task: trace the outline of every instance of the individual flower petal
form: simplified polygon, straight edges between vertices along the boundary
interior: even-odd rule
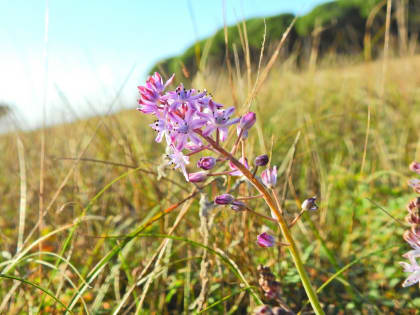
[[[415,284],[420,282],[420,270],[418,270],[413,272],[408,276],[404,282],[403,281],[402,287],[407,287]]]
[[[261,247],[270,247],[274,246],[275,242],[275,240],[274,236],[271,235],[266,232],[263,232],[257,236],[257,244]]]
[[[188,175],[186,169],[186,165],[189,164],[189,157],[184,155],[181,151],[177,150],[173,145],[171,147],[172,153],[168,155],[168,156],[170,160],[169,165],[174,165],[174,169],[176,169],[180,168],[183,174],[187,181],[189,181]]]
[[[277,180],[277,167],[275,166],[271,169],[269,168],[262,172],[261,177],[263,184],[269,188],[273,188],[276,184]]]

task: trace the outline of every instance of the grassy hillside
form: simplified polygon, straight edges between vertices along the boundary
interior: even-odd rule
[[[228,257],[264,300],[263,294],[258,288],[257,264],[269,265],[281,284],[284,301],[296,312],[305,306],[305,294],[291,260],[284,247],[261,249],[255,243],[255,238],[265,224],[278,234],[276,225],[264,222],[261,218],[219,207],[209,213],[208,236],[203,231],[203,218],[200,214],[200,195],[195,195],[179,207],[170,208],[191,195],[196,186],[186,183],[181,174],[168,168],[160,181],[155,176],[161,169],[163,147],[154,142],[147,117],[133,110],[113,115],[46,129],[44,166],[41,171],[41,131],[3,135],[0,142],[2,152],[0,184],[2,203],[0,221],[0,271],[37,284],[67,305],[74,301],[74,313],[109,314],[121,306],[121,314],[133,313],[136,308],[142,314],[184,314],[200,293],[203,282],[207,280],[204,305],[212,308],[208,314],[244,314],[255,306],[248,291],[242,290],[240,283],[224,257]],[[398,263],[409,247],[401,238],[404,228],[382,211],[381,206],[399,221],[406,216],[405,204],[414,196],[406,185],[409,163],[419,155],[420,56],[389,61],[384,81],[381,61],[353,66],[339,65],[312,72],[298,72],[285,65],[276,64],[269,78],[251,103],[251,109],[258,114],[257,126],[246,149],[250,153],[258,154],[266,152],[272,155],[272,165],[289,165],[289,150],[300,131],[300,136],[289,178],[281,171],[279,190],[287,189],[284,201],[289,220],[298,212],[297,201],[316,194],[320,200],[320,210],[305,217],[292,231],[299,242],[312,282],[318,288],[339,269],[354,262],[345,273],[328,284],[319,295],[322,305],[330,314],[414,314],[420,306],[417,287],[401,288],[405,276]],[[0,282],[0,314],[26,314],[31,312],[62,313],[64,308],[30,284],[3,278]],[[237,70],[231,87],[226,72],[217,70],[195,77],[193,86],[210,90],[218,102],[235,105],[240,113],[245,111],[244,103],[252,87]],[[204,189],[204,195],[211,199],[219,192],[218,184]],[[269,213],[263,202],[257,201],[251,203],[258,212]],[[125,237],[142,227],[144,233],[128,241]],[[206,257],[200,244],[206,244],[219,254],[208,252]],[[164,241],[159,235],[171,233],[177,238]],[[20,239],[24,241],[20,254],[14,256]],[[45,215],[37,227],[40,207]],[[158,254],[159,264],[147,267]],[[150,218],[163,213],[167,214],[151,222]],[[85,286],[83,279],[92,279],[91,286]],[[208,263],[201,273],[203,257]],[[24,234],[18,233],[24,223]]]
[[[380,0],[337,0],[321,4],[305,15],[298,17],[282,50],[283,59],[291,58],[301,67],[307,65],[311,58],[311,54],[316,51],[318,57],[344,55],[353,55],[360,59],[368,59],[378,57],[382,52],[385,31],[386,7],[386,1]],[[187,76],[191,76],[199,70],[205,71],[206,66],[210,68],[224,63],[228,58],[233,65],[235,61],[235,53],[240,60],[246,57],[248,50],[253,64],[257,65],[264,36],[266,34],[265,44],[268,51],[272,51],[280,40],[283,34],[294,18],[294,14],[283,14],[266,18],[265,25],[262,18],[250,19],[242,23],[227,27],[228,41],[228,52],[226,52],[224,29],[218,30],[213,36],[204,39],[190,46],[183,54],[160,61],[149,72],[160,71]],[[418,37],[420,30],[420,6],[418,2],[412,1],[397,0],[392,7],[391,24],[392,46],[397,47],[398,38],[405,27],[407,34],[407,38],[414,40]],[[403,14],[404,20],[399,24],[400,3],[405,4]],[[363,43],[369,35],[369,46]],[[247,48],[245,44],[247,38],[249,44]],[[407,49],[408,42],[403,45]]]

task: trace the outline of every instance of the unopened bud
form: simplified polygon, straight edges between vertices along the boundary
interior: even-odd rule
[[[271,169],[269,168],[262,172],[261,175],[261,179],[264,185],[268,187],[268,188],[272,188],[276,185],[277,179],[277,167],[275,166]]]
[[[418,236],[411,231],[409,230],[408,230],[404,232],[403,237],[406,242],[410,244],[410,246],[415,247],[420,247],[420,240]]]
[[[318,209],[318,207],[316,203],[315,204],[317,196],[314,196],[314,197],[306,199],[302,204],[301,208],[303,209],[301,210],[307,211],[309,210],[314,211]]]
[[[260,234],[257,237],[257,244],[261,247],[270,247],[274,246],[275,242],[275,238],[271,235],[265,232]]]
[[[256,120],[256,114],[253,112],[248,112],[248,113],[242,116],[239,123],[240,128],[244,130],[248,130],[255,124]]]
[[[231,209],[235,211],[242,211],[246,210],[246,206],[243,202],[238,200],[234,200],[231,204]]]
[[[248,112],[248,113],[242,116],[237,127],[237,132],[238,136],[241,135],[241,138],[246,139],[248,136],[248,130],[255,124],[256,120],[256,114],[252,112]]]
[[[214,201],[216,204],[223,205],[231,204],[235,199],[232,195],[228,194],[223,194],[218,196],[217,196]]]
[[[269,159],[268,155],[264,154],[263,155],[257,156],[254,161],[256,166],[264,166],[268,164],[269,160]]]
[[[420,225],[420,216],[419,216],[415,214],[411,213],[407,215],[405,219],[407,223],[408,222],[410,224]]]
[[[411,170],[419,174],[420,174],[420,163],[416,162],[412,162],[409,167],[410,169]]]
[[[202,182],[206,180],[207,178],[207,174],[204,172],[197,172],[195,173],[191,173],[188,175],[189,181],[194,183],[198,182]]]
[[[197,163],[197,167],[201,168],[205,170],[209,170],[213,168],[216,164],[216,159],[213,157],[201,157]]]

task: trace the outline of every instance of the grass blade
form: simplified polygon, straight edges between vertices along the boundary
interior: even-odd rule
[[[43,288],[37,284],[33,282],[26,280],[22,278],[11,275],[1,273],[0,276],[0,278],[4,278],[16,280],[34,287],[40,290],[52,298],[59,304],[67,310],[65,311],[67,311],[73,314],[73,313],[71,310],[49,291]]]

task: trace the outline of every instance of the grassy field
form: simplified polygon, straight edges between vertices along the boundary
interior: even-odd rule
[[[280,236],[276,224],[245,213],[237,213],[226,207],[218,207],[206,212],[205,199],[211,200],[221,192],[221,183],[216,181],[199,192],[195,185],[186,183],[181,173],[163,167],[164,147],[153,141],[155,135],[148,126],[152,121],[134,110],[31,132],[1,135],[0,186],[2,200],[0,222],[0,269],[3,277],[0,281],[0,314],[63,314],[65,305],[77,314],[133,314],[188,314],[209,308],[207,314],[243,314],[258,306],[251,293],[266,301],[258,283],[258,264],[269,266],[281,285],[283,301],[294,311],[310,312],[305,293],[287,250],[282,246],[269,249],[256,246],[256,237],[266,226]],[[292,231],[299,244],[308,272],[315,287],[319,288],[335,275],[319,294],[322,305],[328,314],[415,314],[420,307],[418,287],[401,288],[405,276],[398,262],[409,248],[402,237],[406,203],[414,196],[407,184],[409,162],[420,158],[419,126],[420,112],[420,56],[389,60],[384,70],[382,61],[360,64],[345,62],[324,66],[315,71],[299,71],[284,63],[275,65],[268,78],[251,103],[251,109],[257,113],[257,124],[245,149],[250,157],[265,153],[271,155],[271,163],[280,167],[278,188],[289,221],[299,212],[299,202],[314,195],[319,197],[319,210],[303,217]],[[207,69],[196,76],[191,84],[197,88],[207,88],[218,102],[235,106],[241,114],[248,109],[244,106],[257,74],[254,70],[249,83],[245,72],[234,69],[232,84],[224,70]],[[256,211],[269,214],[269,210],[261,200],[250,203]],[[242,183],[240,193],[245,196],[251,188]],[[43,135],[45,139],[45,155],[41,151]],[[346,271],[336,275],[343,266]]]

